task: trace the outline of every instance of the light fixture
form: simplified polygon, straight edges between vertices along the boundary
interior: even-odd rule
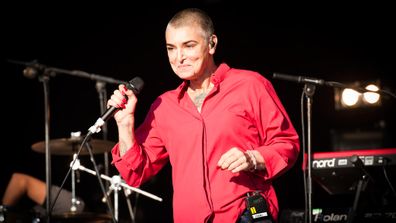
[[[379,81],[373,82],[366,82],[364,83],[360,82],[356,82],[347,86],[351,88],[335,88],[335,106],[336,110],[349,109],[368,106],[377,106],[381,104],[381,98],[380,94],[375,92],[379,91]]]
[[[380,99],[380,95],[378,93],[374,93],[377,92],[379,89],[379,87],[373,84],[368,84],[365,89],[368,90],[370,90],[370,92],[367,92],[363,93],[363,99],[366,103],[370,104],[374,104],[378,103]]]

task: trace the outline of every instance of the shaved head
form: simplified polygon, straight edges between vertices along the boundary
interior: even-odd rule
[[[169,27],[178,28],[185,26],[198,25],[201,29],[205,38],[208,39],[213,33],[214,35],[214,26],[212,21],[210,17],[203,11],[197,8],[190,8],[183,10],[174,15],[167,25],[167,30]]]

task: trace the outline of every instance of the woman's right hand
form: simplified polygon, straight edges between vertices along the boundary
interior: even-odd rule
[[[137,101],[137,97],[134,95],[133,91],[127,88],[124,84],[119,84],[118,89],[114,91],[107,103],[108,108],[109,107],[111,106],[119,108],[117,112],[113,115],[119,127],[125,126],[129,126],[134,123],[134,114],[136,106]]]

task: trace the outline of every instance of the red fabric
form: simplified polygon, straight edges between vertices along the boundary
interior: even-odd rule
[[[225,64],[221,64],[215,73],[212,80],[214,87],[203,103],[200,114],[186,92],[187,81],[180,85],[177,89],[169,91],[158,97],[152,105],[144,122],[135,132],[138,144],[134,145],[122,158],[119,157],[118,144],[112,149],[113,163],[127,183],[133,186],[138,186],[155,174],[170,160],[172,167],[172,179],[174,190],[173,201],[174,223],[194,222],[201,223],[211,218],[213,222],[235,222],[245,208],[244,197],[248,191],[261,190],[269,204],[272,215],[276,218],[278,211],[278,203],[275,192],[271,184],[271,180],[292,166],[297,158],[299,151],[298,136],[270,82],[258,73],[245,70],[232,69]],[[237,147],[244,151],[250,149],[258,150],[265,159],[266,171],[261,173],[242,172],[234,174],[229,171],[218,168],[217,163],[222,155],[232,147]]]

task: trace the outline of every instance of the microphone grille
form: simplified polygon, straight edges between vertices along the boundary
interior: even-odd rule
[[[38,73],[37,69],[36,69],[32,67],[27,67],[23,70],[23,74],[26,78],[33,79],[36,77],[37,77]]]
[[[144,82],[140,77],[136,77],[134,78],[128,82],[127,88],[133,91],[135,95],[139,94],[142,89],[143,89],[144,85]]]

